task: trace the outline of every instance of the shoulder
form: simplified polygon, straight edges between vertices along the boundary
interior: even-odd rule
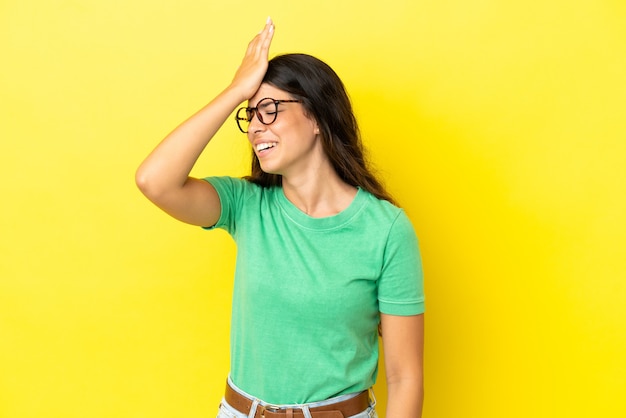
[[[379,222],[386,224],[393,224],[400,218],[407,218],[403,209],[386,200],[380,199],[365,190],[360,190],[364,195],[366,201],[365,210],[369,216],[374,218]]]
[[[216,188],[243,189],[249,189],[251,190],[256,188],[260,189],[260,186],[240,178],[228,176],[210,176],[203,179],[208,182]]]
[[[204,180],[210,183],[216,190],[220,196],[220,197],[225,198],[229,196],[234,197],[238,196],[247,198],[256,195],[260,195],[266,192],[268,189],[244,179],[230,176],[213,176],[204,178]]]
[[[413,225],[405,211],[401,208],[386,200],[379,199],[368,192],[364,192],[367,197],[367,205],[365,205],[364,216],[371,228],[378,230],[386,236],[388,242],[402,242],[408,240],[413,241],[417,239]]]
[[[221,202],[222,210],[227,206],[247,208],[250,210],[259,210],[264,208],[271,207],[271,203],[276,201],[276,196],[282,189],[278,186],[265,187],[241,178],[226,176],[217,176],[213,177],[208,177],[204,179],[212,185],[216,190]]]
[[[273,197],[276,193],[276,187],[263,187],[244,179],[227,176],[217,176],[213,177],[207,177],[203,179],[211,184],[216,191],[219,198],[221,211],[220,217],[215,226],[224,229],[233,234],[237,231],[244,222],[249,224],[261,219],[272,207]]]

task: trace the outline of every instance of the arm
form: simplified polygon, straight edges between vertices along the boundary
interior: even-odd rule
[[[207,105],[175,129],[152,151],[139,167],[136,173],[136,183],[143,194],[160,208],[175,218],[188,223],[201,226],[213,226],[219,218],[221,210],[217,192],[208,182],[190,177],[190,172],[203,150],[228,117],[240,103],[253,96],[258,89],[267,69],[269,49],[273,35],[273,24],[269,18],[266,26],[249,44],[244,58],[231,84]]]
[[[385,362],[388,393],[388,400],[386,418],[418,418],[422,416],[423,393],[423,352],[424,330],[424,315],[402,316],[387,315],[381,313],[381,323]]]

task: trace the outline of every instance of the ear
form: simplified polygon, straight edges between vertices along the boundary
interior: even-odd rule
[[[309,121],[311,124],[312,130],[314,135],[320,135],[321,129],[320,131],[320,127],[316,119],[312,117],[309,117]]]

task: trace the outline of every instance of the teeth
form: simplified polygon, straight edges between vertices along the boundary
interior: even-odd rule
[[[261,151],[266,149],[271,148],[277,145],[277,144],[273,142],[271,143],[262,143],[257,145],[256,148],[257,151]]]

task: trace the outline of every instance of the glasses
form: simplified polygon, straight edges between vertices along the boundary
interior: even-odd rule
[[[238,127],[242,133],[248,133],[248,127],[254,116],[256,114],[259,121],[265,125],[270,125],[276,120],[278,112],[278,105],[281,103],[289,103],[300,102],[300,100],[278,100],[271,98],[263,98],[258,102],[256,107],[243,107],[238,109],[235,117]]]

